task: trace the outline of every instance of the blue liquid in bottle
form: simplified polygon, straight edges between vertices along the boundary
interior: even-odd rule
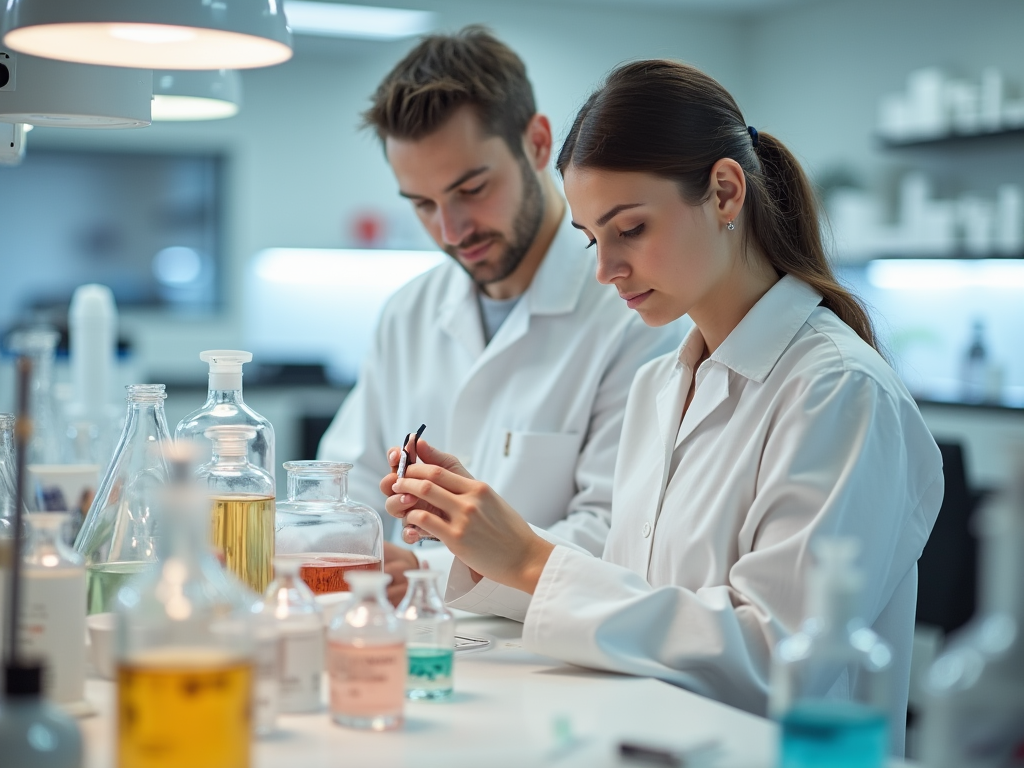
[[[888,725],[885,713],[879,709],[848,701],[819,701],[799,703],[781,719],[781,736],[782,740],[780,768],[883,768],[888,751]]]
[[[453,661],[453,650],[444,648],[424,648],[408,647],[409,673],[406,692],[407,697],[411,699],[439,699],[451,696],[453,689],[452,675]]]

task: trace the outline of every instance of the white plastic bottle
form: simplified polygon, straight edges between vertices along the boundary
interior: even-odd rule
[[[263,612],[276,622],[279,632],[280,653],[279,672],[279,712],[284,713],[314,712],[321,710],[321,686],[324,667],[324,630],[320,607],[311,591],[299,576],[300,561],[293,558],[274,558],[275,578],[265,593]]]
[[[925,678],[925,704],[921,735],[922,763],[929,768],[1008,768],[1024,765],[1024,583],[1024,463],[1020,463],[1011,489],[984,508],[980,516],[981,557],[978,614],[951,638],[944,653],[931,666]]]

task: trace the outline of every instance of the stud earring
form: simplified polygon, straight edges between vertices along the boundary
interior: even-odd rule
[[[730,220],[727,225],[727,229],[730,231],[734,231],[735,230],[735,226],[734,221]]]

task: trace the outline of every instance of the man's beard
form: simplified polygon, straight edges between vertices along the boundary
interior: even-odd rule
[[[523,181],[523,192],[522,201],[513,223],[511,241],[498,231],[475,233],[455,247],[449,247],[444,250],[457,261],[477,284],[481,286],[506,279],[517,269],[536,239],[543,219],[544,207],[543,189],[532,168],[524,158],[520,162]],[[458,260],[458,252],[491,240],[505,243],[504,249],[498,257],[496,262],[490,259],[480,263],[467,265]]]

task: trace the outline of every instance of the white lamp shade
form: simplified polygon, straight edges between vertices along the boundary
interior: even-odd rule
[[[135,128],[151,124],[152,74],[150,70],[92,66],[68,63],[14,53],[8,67],[13,64],[16,80],[14,89],[0,91],[0,121],[44,126],[82,128]]]
[[[180,121],[222,119],[234,116],[239,111],[242,95],[241,75],[235,70],[213,70],[209,71],[155,71],[153,77],[153,94],[152,115],[153,121]]]
[[[114,66],[177,70],[242,69],[278,64],[291,58],[291,37],[279,0],[47,0],[8,0],[3,42],[15,51],[66,61]]]

